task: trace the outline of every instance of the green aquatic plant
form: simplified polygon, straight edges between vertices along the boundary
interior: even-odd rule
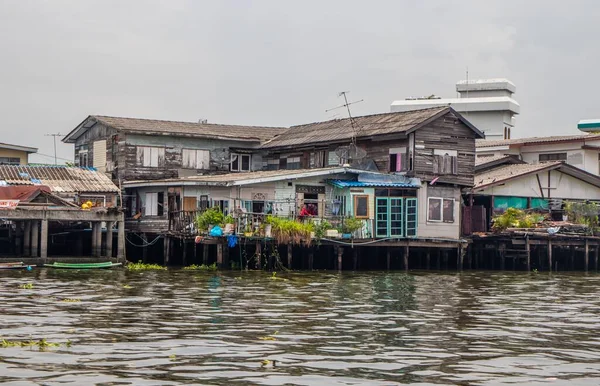
[[[170,356],[169,354],[169,359],[170,361],[174,361],[176,360],[176,356],[175,354],[171,354]]]
[[[203,271],[216,271],[218,268],[216,262],[210,265],[201,264],[203,265],[197,265],[193,264],[188,266],[183,267],[183,270]]]
[[[126,267],[128,270],[133,271],[138,271],[157,270],[167,270],[167,267],[162,266],[157,264],[148,264],[141,262],[143,261],[139,261],[136,263],[128,263]]]
[[[22,284],[18,287],[21,289],[34,289],[34,287],[33,283],[25,283],[27,284]]]
[[[80,302],[82,301],[78,298],[65,298],[60,301],[65,302],[74,303],[76,302]]]
[[[19,341],[11,341],[3,339],[0,340],[0,347],[5,348],[9,348],[20,347],[24,348],[29,347],[38,347],[41,352],[49,348],[59,347],[62,345],[58,343],[49,342],[44,338],[43,338],[39,340]],[[66,347],[71,347],[72,343],[69,339],[65,344]]]
[[[126,284],[122,286],[124,287],[122,288],[127,289],[132,289],[133,287],[127,284]]]

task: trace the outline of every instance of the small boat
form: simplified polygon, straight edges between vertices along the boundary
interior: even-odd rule
[[[51,264],[45,264],[44,267],[56,268],[61,269],[109,269],[115,267],[122,266],[122,263],[105,262],[97,263],[63,263],[55,262]]]
[[[9,262],[7,263],[0,263],[0,269],[25,269],[29,270],[33,269],[31,265],[24,264],[23,262]]]

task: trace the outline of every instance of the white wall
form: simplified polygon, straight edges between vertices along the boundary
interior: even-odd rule
[[[600,189],[590,184],[556,170],[552,170],[550,176],[550,198],[575,199],[581,199],[600,200]],[[539,185],[545,188],[548,186],[548,172],[539,172],[540,181],[540,185],[535,175],[530,175],[512,180],[502,185],[488,188],[477,192],[489,195],[526,197],[533,197],[542,198]],[[543,188],[544,197],[548,198],[547,194],[548,190]]]
[[[418,192],[418,231],[417,233],[419,238],[437,238],[460,239],[460,206],[461,194],[459,188],[454,188],[452,196],[447,198],[455,198],[454,211],[454,223],[436,222],[427,221],[428,213],[428,184],[424,182]]]

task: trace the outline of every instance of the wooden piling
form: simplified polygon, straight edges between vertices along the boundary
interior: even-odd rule
[[[262,245],[260,241],[257,241],[256,244],[256,253],[255,251],[256,259],[256,269],[262,269],[261,258],[262,260]]]
[[[390,247],[387,247],[386,250],[386,269],[389,271],[391,267],[391,254]]]
[[[217,265],[220,270],[223,266],[223,244],[219,242],[218,244],[217,242]]]
[[[528,273],[530,270],[531,272],[531,251],[529,238],[528,235],[525,239],[526,245],[526,263]]]
[[[343,252],[343,247],[338,247],[337,260],[337,267],[338,271],[342,271],[343,261],[342,262]],[[312,256],[312,253],[311,254]]]
[[[202,264],[207,265],[208,265],[209,248],[209,244],[204,243],[203,245],[203,249]]]
[[[436,269],[439,270],[437,271],[441,270],[441,265],[442,251],[439,249],[437,249]]]
[[[596,246],[595,251],[595,270],[598,271],[599,256],[599,252],[600,246]]]
[[[187,245],[186,240],[182,238],[181,242],[182,244],[182,265],[185,266],[186,266],[187,254]]]
[[[499,248],[499,252],[501,260],[501,270],[505,270],[505,244],[500,244]]]
[[[430,260],[431,256],[430,255],[430,251],[431,250],[427,249],[426,256],[426,269],[429,270],[430,268]]]
[[[404,247],[404,252],[403,256],[404,266],[405,271],[408,271],[409,269],[409,247],[408,245]]]
[[[458,249],[459,259],[459,270],[461,271],[463,270],[465,251],[466,253],[465,249],[462,244],[461,244]]]
[[[588,271],[589,265],[589,241],[586,237],[585,241],[584,260],[584,267],[586,272]]]
[[[358,265],[358,247],[354,247],[353,250],[353,271],[357,271]]]
[[[552,266],[553,262],[552,257],[552,248],[553,250],[552,244],[552,240],[550,239],[548,239],[547,249],[547,253],[549,268],[550,273],[552,270]]]
[[[287,247],[287,267],[288,269],[292,269],[293,255],[293,248],[292,244],[288,244]]]
[[[167,236],[163,236],[163,263],[166,267],[168,265],[170,254],[170,243],[171,239]]]
[[[314,264],[314,254],[312,249],[309,249],[308,254],[308,268],[311,272],[313,270]]]
[[[142,259],[143,263],[147,263],[148,246],[143,246],[142,249]],[[99,241],[97,235],[95,238],[95,243],[93,247],[94,248],[96,252],[95,252],[94,256],[99,256],[97,253],[98,245]],[[144,233],[141,234],[143,242],[145,245],[147,242],[147,235]],[[99,223],[95,225],[99,226]]]

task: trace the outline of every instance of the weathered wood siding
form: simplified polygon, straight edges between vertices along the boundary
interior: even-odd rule
[[[414,132],[415,137],[414,162],[414,176],[420,178],[425,181],[430,181],[439,176],[438,182],[443,183],[457,184],[463,186],[473,186],[474,180],[475,154],[475,133],[463,123],[456,118],[453,113],[449,113],[444,116],[419,129]],[[435,173],[433,164],[434,152],[436,150],[448,150],[457,152],[457,174],[439,175]]]

